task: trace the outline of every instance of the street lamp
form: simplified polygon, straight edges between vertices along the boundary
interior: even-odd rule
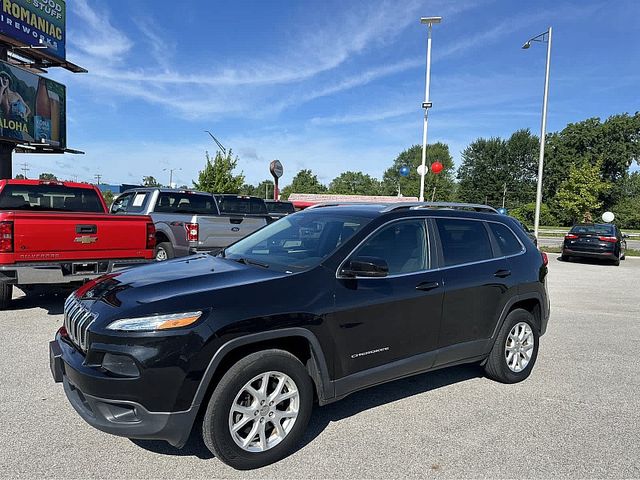
[[[175,171],[179,171],[183,169],[181,168],[164,168],[163,171],[169,171],[170,173],[170,177],[169,188],[173,188],[173,181],[172,183],[173,173]]]
[[[426,165],[427,130],[428,128],[428,111],[432,104],[429,99],[430,87],[431,53],[432,25],[441,23],[442,17],[421,17],[421,23],[428,25],[427,53],[426,64],[425,100],[422,105],[424,112],[423,131],[422,166],[420,174],[421,176],[421,183],[419,200],[424,202],[425,175],[427,170]]]
[[[539,229],[540,213],[542,198],[542,183],[544,159],[544,154],[546,131],[547,109],[549,83],[550,61],[552,38],[552,27],[549,27],[547,31],[529,39],[522,47],[524,50],[530,48],[532,42],[536,42],[547,43],[546,69],[542,112],[539,159],[536,201],[534,224],[534,235],[538,238]]]

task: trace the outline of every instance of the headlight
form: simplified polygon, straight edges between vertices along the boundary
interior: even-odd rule
[[[183,327],[190,325],[197,321],[203,313],[200,310],[195,312],[190,312],[171,314],[157,315],[135,318],[116,320],[108,325],[106,329],[124,331],[150,331],[171,329]]]

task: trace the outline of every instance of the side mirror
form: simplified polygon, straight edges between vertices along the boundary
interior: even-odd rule
[[[388,265],[384,259],[377,257],[366,257],[356,257],[346,262],[344,266],[341,270],[340,275],[347,278],[363,277],[376,278],[386,277],[389,272]]]

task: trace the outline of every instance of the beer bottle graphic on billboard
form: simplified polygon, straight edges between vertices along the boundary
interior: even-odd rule
[[[48,143],[51,139],[51,104],[49,95],[46,84],[45,79],[41,77],[39,80],[36,96],[34,128],[34,137],[36,142]]]

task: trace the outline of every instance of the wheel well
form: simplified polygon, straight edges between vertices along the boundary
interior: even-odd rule
[[[519,301],[512,305],[508,313],[516,309],[523,309],[527,311],[533,315],[538,331],[540,331],[541,327],[541,311],[540,304],[539,300],[535,298],[528,299]]]
[[[315,401],[317,400],[318,392],[321,387],[320,380],[315,363],[312,359],[311,346],[308,340],[300,336],[292,336],[257,342],[240,346],[232,350],[225,355],[217,366],[213,376],[210,381],[205,395],[200,406],[200,415],[204,412],[213,391],[222,377],[236,362],[250,354],[264,350],[274,349],[285,350],[298,358],[308,371],[313,381]]]
[[[156,243],[166,242],[170,242],[169,238],[162,232],[157,232],[156,235]]]

